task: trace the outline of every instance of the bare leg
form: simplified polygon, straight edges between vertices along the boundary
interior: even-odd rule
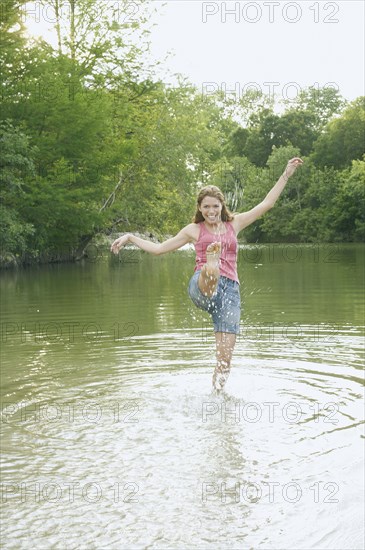
[[[213,376],[213,389],[217,390],[218,392],[222,390],[228,378],[230,372],[232,356],[236,340],[236,334],[223,332],[215,332],[216,344],[216,348],[217,364]]]
[[[219,269],[219,258],[221,250],[221,244],[217,242],[208,245],[206,253],[207,257],[207,263],[203,265],[199,276],[198,283],[199,288],[205,297],[206,296],[211,297],[216,291],[219,278],[220,274]]]

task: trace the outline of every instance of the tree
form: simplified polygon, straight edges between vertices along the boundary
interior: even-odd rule
[[[290,179],[277,201],[273,209],[269,210],[259,221],[260,238],[265,242],[295,241],[299,240],[297,233],[292,231],[292,221],[296,214],[301,209],[302,193],[302,187],[298,181],[298,177],[302,168],[302,166]],[[299,150],[291,145],[288,145],[284,147],[274,148],[267,162],[267,169],[262,172],[261,177],[263,192],[261,200],[277,181],[287,165],[288,159],[299,156]]]
[[[276,142],[275,146],[285,146],[290,144],[296,148],[298,148],[301,156],[308,156],[312,150],[313,144],[318,136],[318,132],[315,127],[315,117],[311,112],[297,109],[299,110],[290,110],[284,113],[277,119],[274,133],[274,137]]]
[[[225,158],[223,157],[214,164],[212,171],[212,179],[211,183],[218,186],[224,194],[227,204],[232,212],[241,212],[250,208],[252,203],[251,188],[258,188],[260,170],[256,167],[245,157],[239,157]]]
[[[91,78],[90,83],[100,83],[99,78],[103,81],[107,78],[111,78],[122,73],[126,76],[136,75],[141,67],[135,60],[148,50],[148,43],[145,39],[147,33],[146,24],[150,15],[149,1],[137,0],[132,4],[127,0],[121,0],[117,2],[101,2],[94,0],[41,0],[42,5],[47,8],[47,12],[54,23],[54,28],[57,38],[57,52],[59,57],[66,55],[75,65],[75,74]]]
[[[302,190],[301,208],[297,210],[291,221],[291,229],[293,233],[298,235],[299,242],[333,242],[340,239],[336,238],[338,233],[337,220],[334,211],[335,199],[341,185],[341,174],[332,167],[322,169],[318,169],[309,159],[302,168],[301,172],[296,175]]]
[[[346,104],[338,89],[329,86],[320,88],[312,86],[301,90],[295,100],[285,100],[284,103],[287,108],[286,112],[297,111],[304,112],[311,116],[314,131],[320,132],[325,126],[334,116],[338,116],[342,111]]]
[[[351,168],[347,169],[342,172],[342,181],[339,190],[334,199],[334,217],[336,220],[336,227],[337,233],[336,240],[345,241],[354,241],[363,242],[365,238],[365,192],[364,188],[365,174],[365,158],[362,160],[353,160]]]
[[[125,219],[129,222],[128,230],[147,228],[151,231],[156,228],[163,233],[174,233],[191,218],[194,209],[195,195],[198,182],[204,182],[211,171],[211,166],[217,159],[225,138],[225,129],[224,122],[220,123],[219,108],[215,106],[212,99],[203,98],[192,86],[182,84],[177,88],[169,88],[160,83],[150,95],[140,97],[135,113],[132,117],[133,125],[131,138],[136,154],[123,168],[124,178],[124,185],[115,203],[116,218],[121,220],[125,226]]]
[[[350,104],[345,110],[340,117],[329,122],[323,133],[315,143],[312,158],[316,165],[320,167],[328,166],[332,166],[339,169],[351,165],[352,160],[360,160],[364,154],[365,148],[365,106],[364,101],[365,97],[359,97]]]
[[[30,175],[34,174],[34,166],[32,158],[34,152],[30,147],[28,138],[19,128],[15,128],[8,120],[0,124],[0,198],[1,202],[0,211],[1,257],[3,258],[9,255],[21,255],[26,251],[29,238],[33,235],[35,230],[33,225],[22,218],[18,211],[19,202],[24,196],[24,185],[26,178]]]
[[[303,156],[309,155],[312,150],[313,144],[319,134],[315,127],[315,118],[313,114],[307,111],[297,110],[290,110],[279,116],[272,111],[264,110],[260,113],[252,117],[251,121],[252,127],[248,129],[241,129],[236,131],[232,138],[234,150],[238,150],[239,144],[241,153],[249,158],[251,162],[258,166],[265,166],[266,163],[274,147],[283,147],[291,145],[299,150],[299,154]]]
[[[120,12],[110,17],[110,3],[100,4],[94,0],[73,0],[70,4],[62,0],[44,0],[43,5],[54,8],[56,16],[55,26],[58,39],[58,48],[55,52],[52,46],[41,40],[27,44],[19,31],[17,51],[22,55],[14,56],[14,27],[21,16],[16,11],[18,3],[10,0],[2,14],[2,26],[5,36],[2,49],[5,71],[2,84],[7,91],[3,96],[1,117],[12,120],[15,126],[23,125],[34,148],[34,174],[26,180],[27,201],[18,203],[18,212],[34,226],[34,237],[29,245],[34,251],[45,250],[59,246],[62,240],[74,243],[78,240],[86,240],[109,223],[112,213],[109,209],[113,202],[114,191],[120,187],[120,172],[133,154],[133,145],[127,134],[133,124],[129,116],[136,111],[131,106],[139,95],[147,94],[154,84],[131,81],[131,76],[142,67],[137,58],[140,50],[128,42],[128,33],[140,31],[140,20],[128,21],[125,13]],[[121,10],[122,3],[113,4],[113,10]],[[11,71],[8,70],[7,60],[11,60]]]
[[[22,21],[22,8],[27,0],[5,0],[1,3],[0,10],[0,79],[1,97],[2,101],[9,96],[15,96],[19,90],[19,84],[22,80],[23,74],[23,63],[24,59],[27,55],[26,39],[24,35],[24,25]]]
[[[257,92],[248,94],[241,99],[235,113],[237,120],[239,112],[245,123],[233,132],[231,138],[231,146],[226,151],[233,156],[240,155],[245,156],[257,166],[264,167],[274,147],[283,147],[291,145],[299,149],[300,155],[307,156],[312,152],[314,143],[319,137],[326,123],[343,108],[345,102],[337,90],[330,88],[315,89],[311,87],[301,91],[295,101],[284,101],[286,108],[285,112],[279,115],[274,112],[274,103],[264,100],[264,95]]]

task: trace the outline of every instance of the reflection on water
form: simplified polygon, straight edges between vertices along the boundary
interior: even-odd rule
[[[214,364],[214,338],[207,316],[190,304],[186,289],[194,259],[189,252],[158,258],[142,256],[140,263],[118,264],[103,261],[94,264],[46,267],[2,275],[3,314],[2,331],[2,487],[3,547],[72,549],[133,548],[361,549],[363,544],[363,298],[362,289],[363,247],[341,245],[336,265],[313,260],[311,247],[303,247],[300,262],[271,261],[269,247],[259,247],[260,257],[251,262],[247,250],[239,263],[243,309],[241,333],[238,337],[231,375],[224,395],[217,397],[209,392]]]

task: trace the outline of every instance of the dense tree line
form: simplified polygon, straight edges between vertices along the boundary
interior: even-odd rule
[[[282,114],[277,114],[272,99],[260,93],[246,93],[237,102],[221,94],[204,95],[182,78],[176,88],[169,87],[154,77],[154,66],[147,63],[149,10],[154,6],[140,0],[137,20],[126,17],[121,2],[117,3],[118,13],[110,12],[111,3],[101,3],[94,0],[68,0],[65,12],[65,0],[43,0],[42,6],[52,10],[57,46],[53,47],[45,41],[26,38],[22,15],[26,3],[19,0],[5,0],[0,11],[0,66],[1,106],[0,129],[1,201],[0,211],[1,253],[3,264],[10,257],[26,262],[52,258],[53,251],[72,250],[72,257],[80,257],[87,243],[98,234],[119,231],[146,231],[161,235],[174,233],[192,218],[197,187],[208,182],[222,186],[234,211],[247,210],[261,200],[281,173],[289,156],[300,155],[307,161],[290,182],[273,210],[245,231],[245,238],[250,242],[289,241],[361,241],[364,236],[364,97],[348,104],[337,90],[331,88],[303,90],[294,101],[288,102]]]

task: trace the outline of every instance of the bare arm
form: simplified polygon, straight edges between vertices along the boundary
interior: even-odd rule
[[[304,162],[299,158],[293,158],[288,163],[284,172],[274,186],[265,197],[263,201],[248,211],[235,216],[233,223],[237,233],[249,225],[273,207],[283,190],[289,178],[295,171],[297,167]]]
[[[115,240],[111,246],[111,251],[117,254],[121,248],[129,242],[136,245],[143,250],[154,255],[160,255],[175,250],[192,241],[191,226],[194,224],[190,224],[182,229],[177,235],[161,243],[154,243],[131,234],[127,234]]]

